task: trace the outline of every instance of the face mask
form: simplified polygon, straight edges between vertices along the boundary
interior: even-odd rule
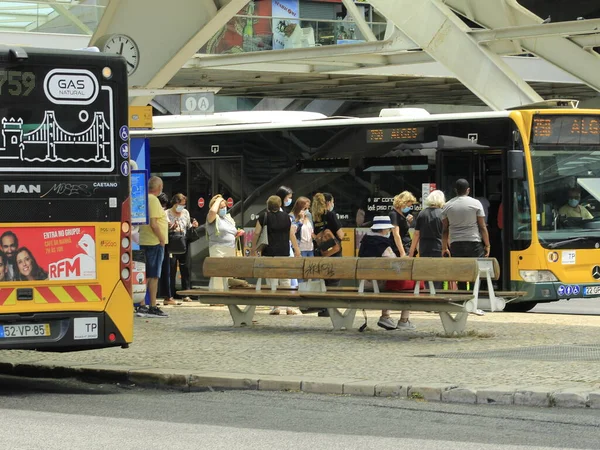
[[[402,209],[402,212],[405,214],[409,212],[412,208],[410,207],[406,207]]]
[[[391,234],[391,232],[388,232],[382,235],[386,238],[390,238]]]
[[[333,211],[334,210],[334,206],[336,206],[332,203],[329,209],[329,211]]]
[[[182,205],[177,205],[176,207],[176,211],[178,212],[182,212],[183,211],[185,207]]]
[[[219,211],[219,215],[220,217],[224,217],[227,213],[227,208],[221,208]]]
[[[285,207],[289,207],[291,204],[292,203],[292,199],[287,199],[286,201],[285,199],[284,205]]]
[[[569,199],[568,202],[569,206],[573,207],[574,208],[578,206],[579,202],[579,200],[577,199]]]

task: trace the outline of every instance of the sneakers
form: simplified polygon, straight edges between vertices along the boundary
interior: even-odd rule
[[[153,306],[155,307],[150,307],[146,316],[147,317],[168,317],[168,314],[167,314],[161,310],[158,306]]]
[[[168,317],[168,314],[164,313],[158,306],[153,307],[149,307],[145,305],[137,307],[136,314],[137,317],[155,318],[162,317]]]
[[[148,306],[144,305],[141,305],[137,307],[135,311],[136,316],[141,317],[146,317],[147,313],[148,315],[149,310]]]
[[[280,313],[280,309],[278,308],[274,308],[268,313],[271,315],[279,315]]]
[[[479,316],[484,316],[485,314],[484,310],[478,309],[471,314],[473,314]]]
[[[396,328],[402,330],[415,330],[416,328],[416,326],[410,322],[410,320],[406,321],[408,322],[403,322],[400,320],[399,320]]]
[[[377,324],[378,326],[387,330],[393,330],[397,328],[395,322],[388,315],[387,317],[381,316],[378,321]]]

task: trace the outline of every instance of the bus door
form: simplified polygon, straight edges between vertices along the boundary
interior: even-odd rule
[[[188,158],[187,163],[187,190],[188,194],[187,207],[191,218],[197,220],[200,225],[200,239],[192,244],[191,248],[192,268],[191,279],[193,283],[204,279],[202,273],[202,266],[204,258],[208,256],[208,239],[205,232],[205,225],[211,199],[214,195],[221,194],[226,201],[228,208],[238,227],[242,228],[244,220],[243,202],[247,195],[244,190],[243,167],[243,157],[231,156],[233,157],[207,158]]]
[[[452,149],[437,151],[437,188],[443,191],[447,201],[456,196],[454,185],[457,179],[464,178],[468,181],[471,187],[471,196],[480,200],[486,213],[486,221],[490,237],[491,251],[490,256],[498,259],[502,268],[502,278],[507,277],[501,285],[508,286],[509,273],[507,248],[503,247],[502,230],[498,224],[498,213],[502,198],[502,191],[503,183],[502,179],[504,159],[502,150],[461,150]]]

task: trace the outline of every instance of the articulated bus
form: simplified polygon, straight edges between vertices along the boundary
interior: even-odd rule
[[[0,349],[27,349],[49,351],[72,351],[116,346],[127,347],[133,336],[133,317],[131,287],[130,185],[127,72],[124,58],[83,51],[58,51],[0,47],[0,246]]]
[[[388,213],[394,195],[406,189],[422,199],[432,188],[442,189],[448,200],[454,196],[454,182],[465,177],[471,184],[471,195],[485,200],[492,246],[491,255],[500,261],[502,270],[498,288],[506,290],[524,290],[528,294],[521,302],[508,304],[507,310],[527,311],[539,303],[579,297],[600,298],[600,111],[577,109],[574,101],[553,101],[509,111],[431,115],[423,110],[382,110],[380,117],[360,118],[288,115],[284,112],[223,114],[201,118],[172,116],[155,117],[154,129],[137,133],[149,140],[152,169],[163,176],[167,193],[187,192],[189,212],[202,224],[206,216],[208,201],[216,192],[229,198],[238,225],[252,227],[267,198],[281,185],[291,186],[295,197],[325,191],[334,194],[337,214],[344,226],[354,228],[357,245],[360,231],[376,215]],[[206,254],[206,241],[201,239],[194,245],[193,280],[201,280],[201,260]],[[576,196],[579,205],[568,205]]]

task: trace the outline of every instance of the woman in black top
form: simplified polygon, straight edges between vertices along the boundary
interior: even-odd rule
[[[256,244],[266,220],[269,244],[262,252],[261,256],[280,256],[285,257],[290,255],[289,245],[291,240],[295,258],[301,256],[295,235],[291,227],[291,222],[289,216],[281,210],[281,199],[277,196],[270,196],[267,202],[267,212],[260,215],[256,225],[252,245],[251,255],[256,257]]]
[[[317,193],[313,198],[311,206],[311,212],[313,217],[314,227],[314,234],[317,235],[325,229],[329,229],[340,242],[344,239],[344,234],[337,216],[333,211],[334,207],[334,201],[333,196],[329,193]],[[330,279],[325,281],[326,286],[337,286],[340,284],[340,280],[336,279]],[[340,248],[340,251],[328,256],[333,257],[342,257],[342,252]],[[317,247],[315,249],[315,256],[321,256]]]
[[[413,206],[417,201],[413,194],[407,191],[404,191],[394,197],[393,204],[393,209],[389,216],[394,227],[390,240],[390,245],[395,254],[400,257],[408,256],[411,245],[411,240],[409,230],[413,217],[409,213]]]
[[[326,229],[329,229],[340,242],[344,239],[344,233],[341,228],[341,224],[337,216],[333,211],[335,205],[333,197],[330,193],[317,193],[313,198],[311,206],[311,213],[313,217],[314,229],[314,234],[317,235]],[[329,256],[341,256],[341,249],[339,252]],[[315,256],[320,256],[317,249],[315,249]]]
[[[416,224],[413,239],[409,253],[409,256],[414,256],[417,248],[421,257],[442,257],[442,241],[443,225],[441,215],[441,210],[445,203],[445,197],[443,191],[435,190],[429,194],[425,203],[427,208],[420,212],[416,220]]]

